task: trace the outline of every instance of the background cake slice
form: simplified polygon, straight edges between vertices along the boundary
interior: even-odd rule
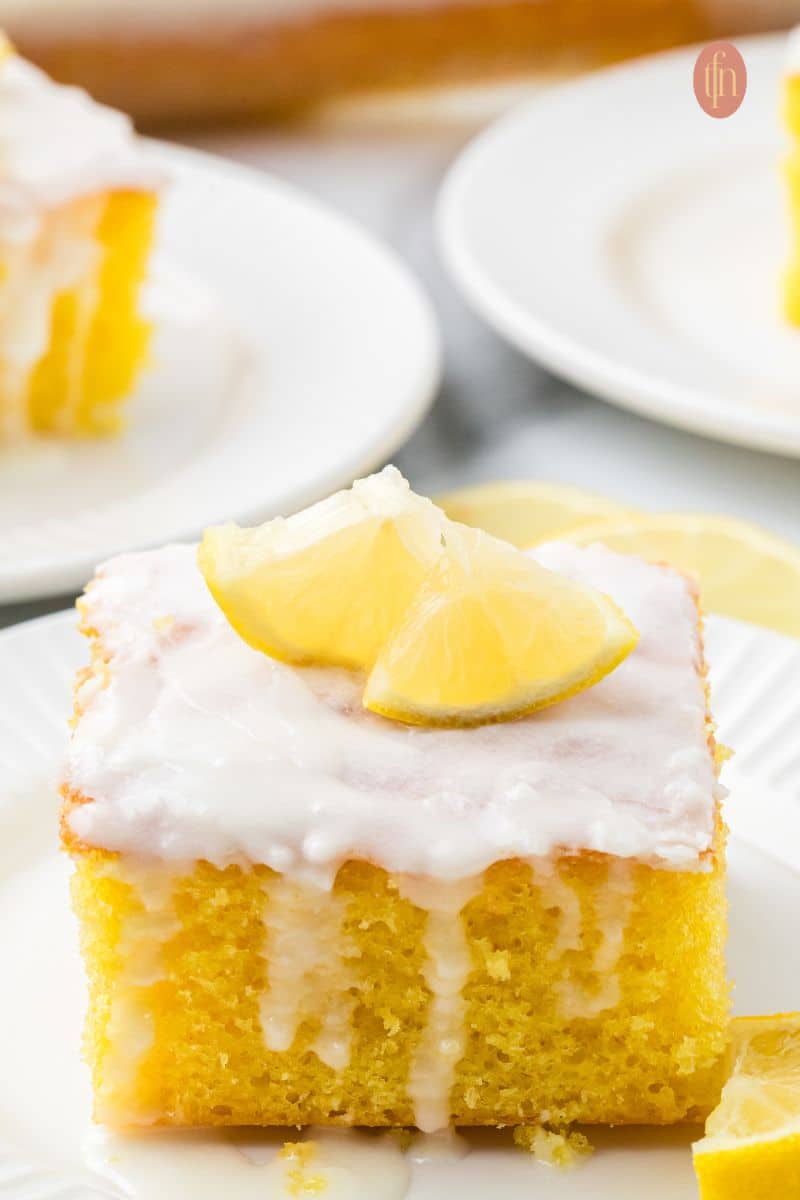
[[[0,437],[27,432],[102,434],[119,428],[121,408],[147,358],[151,326],[139,313],[139,294],[150,253],[160,177],[138,148],[128,118],[94,103],[83,92],[51,83],[39,70],[14,54],[6,42],[0,49]]]
[[[580,695],[519,720],[464,729],[416,728],[369,713],[360,703],[364,677],[338,668],[291,666],[250,647],[234,632],[204,586],[191,546],[118,558],[100,569],[82,604],[84,630],[92,640],[92,665],[79,679],[63,816],[63,839],[75,863],[74,896],[92,994],[85,1042],[94,1077],[96,1117],[114,1125],[278,1124],[489,1125],[549,1122],[665,1123],[702,1118],[719,1098],[730,1002],[725,974],[724,842],[696,597],[681,574],[606,551],[553,545],[535,551],[543,566],[610,595],[640,631],[640,642],[619,668]]]

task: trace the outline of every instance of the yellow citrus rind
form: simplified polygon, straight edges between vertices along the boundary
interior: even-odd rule
[[[669,514],[644,514],[606,520],[583,526],[563,536],[563,540],[579,545],[601,542],[613,550],[669,564],[695,577],[699,583],[703,607],[708,611],[747,621],[800,638],[800,549],[754,525],[731,518],[700,514]]]
[[[629,507],[610,499],[563,484],[531,480],[515,480],[480,484],[452,491],[437,497],[436,502],[451,520],[483,530],[520,548],[527,548],[546,540],[558,540],[567,532],[599,520],[627,516],[632,511]]]
[[[444,517],[432,503],[414,494],[394,467],[389,469],[284,520],[280,518],[250,530],[228,525],[205,530],[198,552],[198,562],[211,593],[234,629],[249,645],[279,660],[299,665],[337,665],[352,669],[368,669],[410,602],[440,552]]]
[[[365,707],[381,715],[410,724],[458,727],[515,719],[568,698],[596,684],[625,658],[637,643],[638,633],[609,597],[550,572],[525,555],[477,530],[453,526],[446,538],[446,548],[378,658],[368,679],[364,695]]]
[[[693,1146],[694,1164],[702,1200],[777,1200],[800,1195],[800,1013],[733,1020],[732,1025],[731,1072],[718,1106],[707,1120],[705,1137]]]
[[[430,502],[414,494],[400,474],[389,468],[288,519],[278,519],[253,530],[228,525],[207,530],[198,551],[198,563],[213,596],[236,632],[254,648],[289,664],[339,666],[368,673],[363,704],[380,715],[415,724],[461,726],[511,719],[550,705],[592,686],[617,666],[635,645],[638,635],[610,598],[544,569],[517,549],[482,532],[451,522]]]

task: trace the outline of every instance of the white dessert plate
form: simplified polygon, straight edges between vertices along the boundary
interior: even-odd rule
[[[4,767],[0,809],[0,959],[4,969],[0,994],[0,1200],[87,1200],[91,1197],[212,1200],[276,1200],[289,1197],[276,1151],[289,1133],[276,1131],[240,1138],[219,1132],[116,1137],[90,1130],[88,1084],[78,1056],[83,992],[75,926],[69,908],[66,864],[57,852],[57,780],[63,750],[73,671],[86,661],[87,650],[70,614],[60,614],[0,633],[0,759]],[[737,1012],[754,1013],[800,1008],[800,952],[796,916],[800,906],[800,697],[800,642],[722,618],[707,622],[712,695],[722,740],[738,749],[725,774],[732,791],[726,810],[730,828],[729,885],[731,929],[729,962]],[[579,1170],[562,1174],[537,1164],[504,1134],[477,1133],[457,1142],[417,1139],[405,1156],[393,1140],[349,1133],[322,1137],[319,1166],[330,1182],[325,1200],[439,1200],[450,1193],[466,1200],[555,1200],[696,1200],[689,1145],[696,1130],[591,1131],[598,1152]],[[104,1178],[90,1173],[89,1162],[101,1167]]]
[[[785,324],[780,313],[780,280],[789,245],[788,214],[779,165],[787,141],[780,127],[778,93],[786,40],[765,36],[737,40],[748,69],[748,87],[739,111],[727,119],[711,119],[700,109],[691,83],[698,47],[646,58],[558,86],[513,110],[470,144],[449,172],[440,194],[438,216],[440,243],[446,263],[471,304],[502,335],[523,352],[574,383],[622,407],[705,435],[785,454],[800,455],[800,331]]]
[[[303,506],[383,462],[406,439],[431,402],[439,376],[439,335],[432,307],[409,272],[391,253],[344,219],[268,175],[196,152],[152,142],[147,149],[173,179],[164,200],[155,267],[147,301],[158,322],[153,364],[132,397],[128,430],[112,441],[37,441],[0,448],[0,603],[81,588],[99,560],[125,549],[193,537],[206,524],[227,520],[254,521]]]

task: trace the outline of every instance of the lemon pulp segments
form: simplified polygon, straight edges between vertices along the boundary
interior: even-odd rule
[[[442,514],[430,502],[415,495],[393,467],[285,520],[279,518],[253,530],[229,525],[206,530],[198,551],[199,564],[211,592],[236,632],[252,646],[280,660],[300,664],[331,664],[354,668],[369,668],[441,550]]]
[[[235,630],[253,647],[278,659],[301,665],[336,665],[370,672],[363,702],[376,713],[411,723],[461,725],[512,718],[556,702],[592,685],[615,667],[636,644],[637,633],[609,598],[546,570],[513,547],[482,532],[448,521],[438,508],[414,494],[396,470],[389,468],[298,514],[248,531],[230,525],[206,531],[198,552],[199,563],[212,594]]]
[[[374,712],[410,723],[433,725],[468,725],[520,716],[569,697],[599,681],[632,650],[639,636],[610,598],[558,576],[512,548],[476,530],[453,526],[445,536],[446,548],[378,658],[367,682],[363,703]]]
[[[736,1019],[732,1024],[732,1070],[717,1108],[708,1119],[704,1138],[694,1146],[694,1161],[702,1200],[781,1200],[800,1195],[800,1013],[769,1017]]]

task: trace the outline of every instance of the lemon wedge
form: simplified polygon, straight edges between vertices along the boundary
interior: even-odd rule
[[[568,486],[540,480],[493,482],[452,491],[436,498],[436,502],[452,520],[481,529],[518,547],[525,548],[542,541],[558,539],[567,531],[597,520],[628,515],[632,510],[612,500]]]
[[[388,468],[286,519],[278,518],[252,530],[228,525],[207,529],[198,550],[198,562],[210,591],[236,632],[250,645],[276,659],[297,664],[322,664],[369,669],[441,552],[444,516],[431,502],[416,495],[394,467]]]
[[[463,726],[510,719],[549,705],[587,688],[609,673],[633,648],[639,635],[609,597],[548,571],[515,548],[480,531],[448,521],[436,505],[414,494],[395,468],[389,468],[285,520],[279,518],[253,530],[227,525],[205,531],[197,557],[209,589],[232,626],[247,643],[272,657],[299,665],[335,665],[368,672],[363,704],[378,714],[415,724]]]
[[[668,563],[698,577],[704,609],[800,637],[800,549],[754,526],[737,520],[707,515],[673,514],[631,516],[593,523],[563,535],[563,539],[579,545],[585,545],[598,541],[617,551]]]
[[[477,530],[452,524],[445,534],[443,552],[378,657],[368,679],[364,695],[364,706],[378,714],[411,724],[461,726],[512,719],[563,700],[596,683],[617,666],[636,644],[638,634],[609,597],[550,572],[516,549]]]
[[[694,1163],[702,1200],[785,1200],[800,1196],[800,1013],[736,1020],[732,1021],[732,1072],[723,1089],[721,1100],[706,1122],[705,1137],[694,1145]]]

